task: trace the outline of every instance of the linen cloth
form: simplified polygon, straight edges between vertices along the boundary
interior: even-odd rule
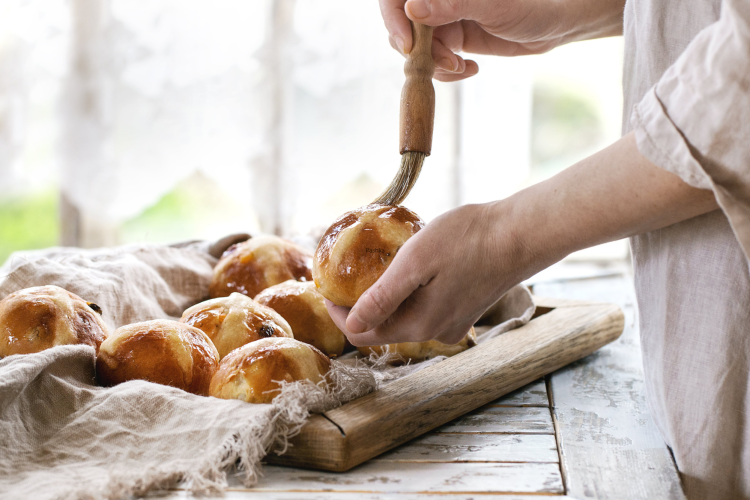
[[[674,173],[694,187],[713,190],[722,209],[631,239],[648,401],[655,423],[672,449],[688,499],[750,499],[750,403],[748,379],[750,372],[750,279],[747,256],[750,245],[750,3],[746,0],[628,0],[625,8],[624,133],[634,130],[639,151],[657,165]]]
[[[249,446],[243,452],[261,456],[273,437],[269,423],[274,415],[272,405],[249,405],[237,400],[210,400],[177,389],[141,381],[132,381],[110,389],[96,387],[94,380],[95,352],[90,346],[58,346],[36,354],[13,356],[0,360],[0,462],[0,497],[4,499],[51,499],[64,498],[119,499],[132,494],[143,494],[158,486],[167,487],[181,479],[187,480],[190,486],[201,491],[215,490],[223,469],[238,459],[240,446]]]
[[[271,405],[251,405],[238,400],[227,401],[193,395],[177,389],[143,381],[131,381],[112,388],[95,387],[95,350],[87,346],[59,346],[36,354],[9,356],[0,362],[0,499],[115,499],[169,487],[181,481],[194,493],[217,493],[226,487],[226,469],[238,461],[245,485],[256,482],[262,459],[275,443],[283,451],[286,439],[295,433],[313,411],[324,411],[375,389],[377,382],[371,369],[334,364],[329,385],[305,383],[288,384]],[[91,250],[60,248],[14,255],[0,270],[0,298],[25,287],[53,284],[67,289],[101,306],[104,320],[111,328],[155,318],[178,318],[187,307],[208,298],[208,288],[218,255],[231,244],[248,236],[235,234],[214,244],[197,242],[173,246],[136,246]]]
[[[426,367],[426,363],[411,364],[406,370],[394,371],[383,360],[361,361],[347,364],[334,361],[328,384],[286,383],[271,405],[256,405],[193,395],[177,389],[143,381],[131,381],[108,389],[95,386],[95,350],[88,346],[59,346],[36,354],[9,356],[0,360],[0,499],[116,499],[170,487],[181,481],[194,493],[218,493],[226,487],[226,470],[237,462],[246,486],[257,481],[261,460],[269,450],[284,452],[286,440],[297,432],[312,412],[323,412],[369,392],[381,384]],[[214,244],[197,242],[175,246],[135,246],[94,250],[63,248],[15,255],[0,270],[0,299],[21,288],[50,284],[61,286],[100,306],[110,328],[153,318],[178,318],[184,309],[206,298],[216,258],[226,247],[248,235],[230,236]],[[495,336],[529,321],[535,309],[528,289],[516,286],[491,309],[491,329],[484,335]]]

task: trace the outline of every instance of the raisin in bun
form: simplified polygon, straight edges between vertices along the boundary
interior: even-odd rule
[[[352,307],[358,299],[382,274],[391,262],[402,245],[412,236],[424,227],[424,222],[412,211],[404,207],[398,206],[369,205],[347,213],[337,219],[325,233],[318,246],[313,262],[313,272],[314,282],[323,296],[339,306]]]
[[[181,317],[180,322],[198,328],[208,335],[215,346],[221,359],[233,350],[250,342],[269,337],[293,337],[293,330],[284,318],[274,310],[261,304],[246,296],[238,293],[233,293],[228,297],[216,298],[198,304],[186,310]]]
[[[98,350],[100,345],[110,332],[101,318],[101,310],[96,304],[88,303],[78,296],[60,287],[50,285],[29,288],[12,293],[0,302],[0,357],[18,354],[35,353],[58,345],[75,344],[89,345]]]
[[[253,297],[266,288],[290,279],[305,281],[311,280],[312,252],[294,243],[275,236],[264,235],[233,245],[225,251],[215,268],[209,291],[211,298],[228,296],[234,292]]]
[[[271,308],[280,314],[291,326],[295,339],[312,345],[330,357],[340,356],[343,352],[346,344],[346,339],[344,335],[332,321],[325,305],[325,299],[317,290],[313,282],[300,282],[289,280],[268,288],[255,297],[256,301]]]
[[[432,340],[423,342],[409,342],[379,346],[357,347],[360,353],[367,356],[374,353],[380,355],[386,352],[398,354],[390,363],[395,364],[406,363],[412,361],[416,362],[440,356],[450,357],[466,350],[476,345],[476,335],[473,326],[467,335],[458,344],[445,344],[436,340]]]
[[[218,352],[206,334],[197,328],[179,322],[166,320],[153,320],[120,327],[116,330],[102,343],[97,357],[96,368],[97,378],[102,385],[111,386],[127,381],[139,379],[174,387],[199,395],[207,395],[211,380],[218,367],[219,357]]]
[[[279,381],[290,382],[308,380],[316,384],[324,379],[331,366],[329,358],[311,345],[290,338],[272,337],[253,342],[233,351],[222,360],[210,386],[210,395],[222,399],[239,399],[249,403],[270,403],[279,393]]]

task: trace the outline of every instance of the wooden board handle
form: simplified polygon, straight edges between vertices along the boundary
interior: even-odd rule
[[[400,106],[400,153],[403,154],[407,151],[423,152],[428,157],[431,152],[434,119],[435,101],[435,93],[432,81],[435,67],[431,52],[432,43],[433,27],[412,22],[413,45],[411,51],[408,55],[404,68],[406,79],[402,91]]]

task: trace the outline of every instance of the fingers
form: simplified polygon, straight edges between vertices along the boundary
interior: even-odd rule
[[[497,10],[497,2],[493,0],[408,0],[403,8],[409,19],[422,24],[433,26],[438,26],[465,19],[481,21],[488,19],[493,15],[493,10]]]
[[[512,40],[498,34],[491,33],[475,22],[469,21],[463,21],[437,27],[434,31],[434,38],[438,40],[448,49],[455,53],[460,52],[508,57],[544,53],[559,45],[559,39],[555,38],[533,41]]]
[[[449,72],[458,73],[462,73],[465,67],[465,63],[463,59],[445,46],[440,40],[433,38],[432,49],[432,57],[437,68]]]
[[[460,26],[454,25],[450,26],[444,26],[436,30],[436,35],[433,40],[432,55],[436,65],[435,79],[439,81],[448,82],[458,81],[474,75],[478,72],[478,67],[474,61],[466,61],[454,52],[460,52],[463,38],[463,31]],[[389,44],[396,50],[405,55],[411,51],[412,45],[412,34],[410,22],[405,13],[403,0],[380,0],[380,9],[387,29],[389,33]],[[442,37],[438,35],[442,32]]]
[[[389,41],[392,47],[403,54],[407,54],[411,51],[412,45],[412,32],[411,25],[404,11],[404,0],[379,0],[382,18],[389,33]]]
[[[420,287],[408,297],[388,319],[375,328],[359,333],[352,333],[347,330],[342,330],[352,344],[356,346],[367,346],[406,342],[422,342],[434,339],[449,344],[457,343],[465,336],[473,322],[473,318],[455,316],[455,300],[442,293],[440,284],[434,286],[432,281],[427,287]]]
[[[460,35],[449,29],[441,29],[440,35],[441,39],[444,39],[447,46],[452,47],[459,42],[463,51],[479,54],[510,57],[532,53],[523,49],[522,44],[489,33],[475,23],[462,23],[462,29]]]
[[[397,308],[399,309],[391,317],[373,329],[358,333],[344,332],[351,343],[356,346],[363,346],[382,345],[390,343],[408,342],[418,342],[430,339],[438,333],[428,322],[436,316],[425,309],[430,305],[419,297],[420,293],[416,292]]]
[[[410,297],[409,304],[402,303],[394,315],[386,320],[387,326],[382,323],[377,328],[353,334],[347,326],[347,320],[351,315],[351,308],[337,306],[326,298],[325,302],[329,315],[335,324],[354,346],[362,346],[383,345],[389,343],[404,341],[415,341],[413,334],[415,330],[415,324],[421,321],[420,308],[414,308],[414,303],[424,303],[420,300]],[[430,328],[428,336],[423,339],[428,340],[438,333],[435,329]]]
[[[418,245],[418,235],[407,242],[399,251],[393,261],[383,274],[358,300],[350,312],[346,322],[347,330],[352,333],[362,333],[379,325],[391,316],[406,298],[410,296],[423,282],[428,282],[431,276],[427,275],[424,261],[409,253],[410,249]]]
[[[350,334],[346,328],[346,320],[349,313],[350,309],[345,307],[335,305],[334,303],[327,299],[325,299],[325,304],[328,311],[329,315],[336,326],[346,335]]]
[[[436,66],[434,78],[440,81],[447,82],[458,81],[477,74],[478,67],[475,61],[467,61],[457,55],[442,43],[439,39],[435,38],[432,47],[432,56]]]
[[[428,299],[424,287],[419,287],[408,296],[387,319],[374,328],[353,334],[349,329],[342,330],[353,345],[360,346],[381,345],[408,341],[417,342],[430,339],[439,333],[430,323],[439,316],[429,309],[437,303]],[[355,307],[359,305],[359,300]]]
[[[465,66],[463,72],[459,73],[443,71],[444,70],[436,70],[434,77],[437,80],[443,82],[456,82],[468,78],[477,74],[479,70],[477,63],[471,60],[465,60]]]

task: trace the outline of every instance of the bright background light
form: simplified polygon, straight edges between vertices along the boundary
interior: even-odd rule
[[[398,106],[403,77],[403,59],[390,48],[377,3],[339,0],[220,1],[10,0],[0,3],[0,262],[15,250],[65,244],[91,246],[217,238],[232,232],[276,232],[288,236],[316,236],[341,212],[369,203],[389,182],[398,166]],[[477,56],[480,74],[460,84],[436,83],[437,105],[433,152],[407,205],[428,220],[458,205],[499,199],[548,177],[616,140],[620,136],[622,39],[616,38],[573,43],[544,55],[510,59]],[[579,253],[576,258],[623,258],[628,250],[623,241]]]

